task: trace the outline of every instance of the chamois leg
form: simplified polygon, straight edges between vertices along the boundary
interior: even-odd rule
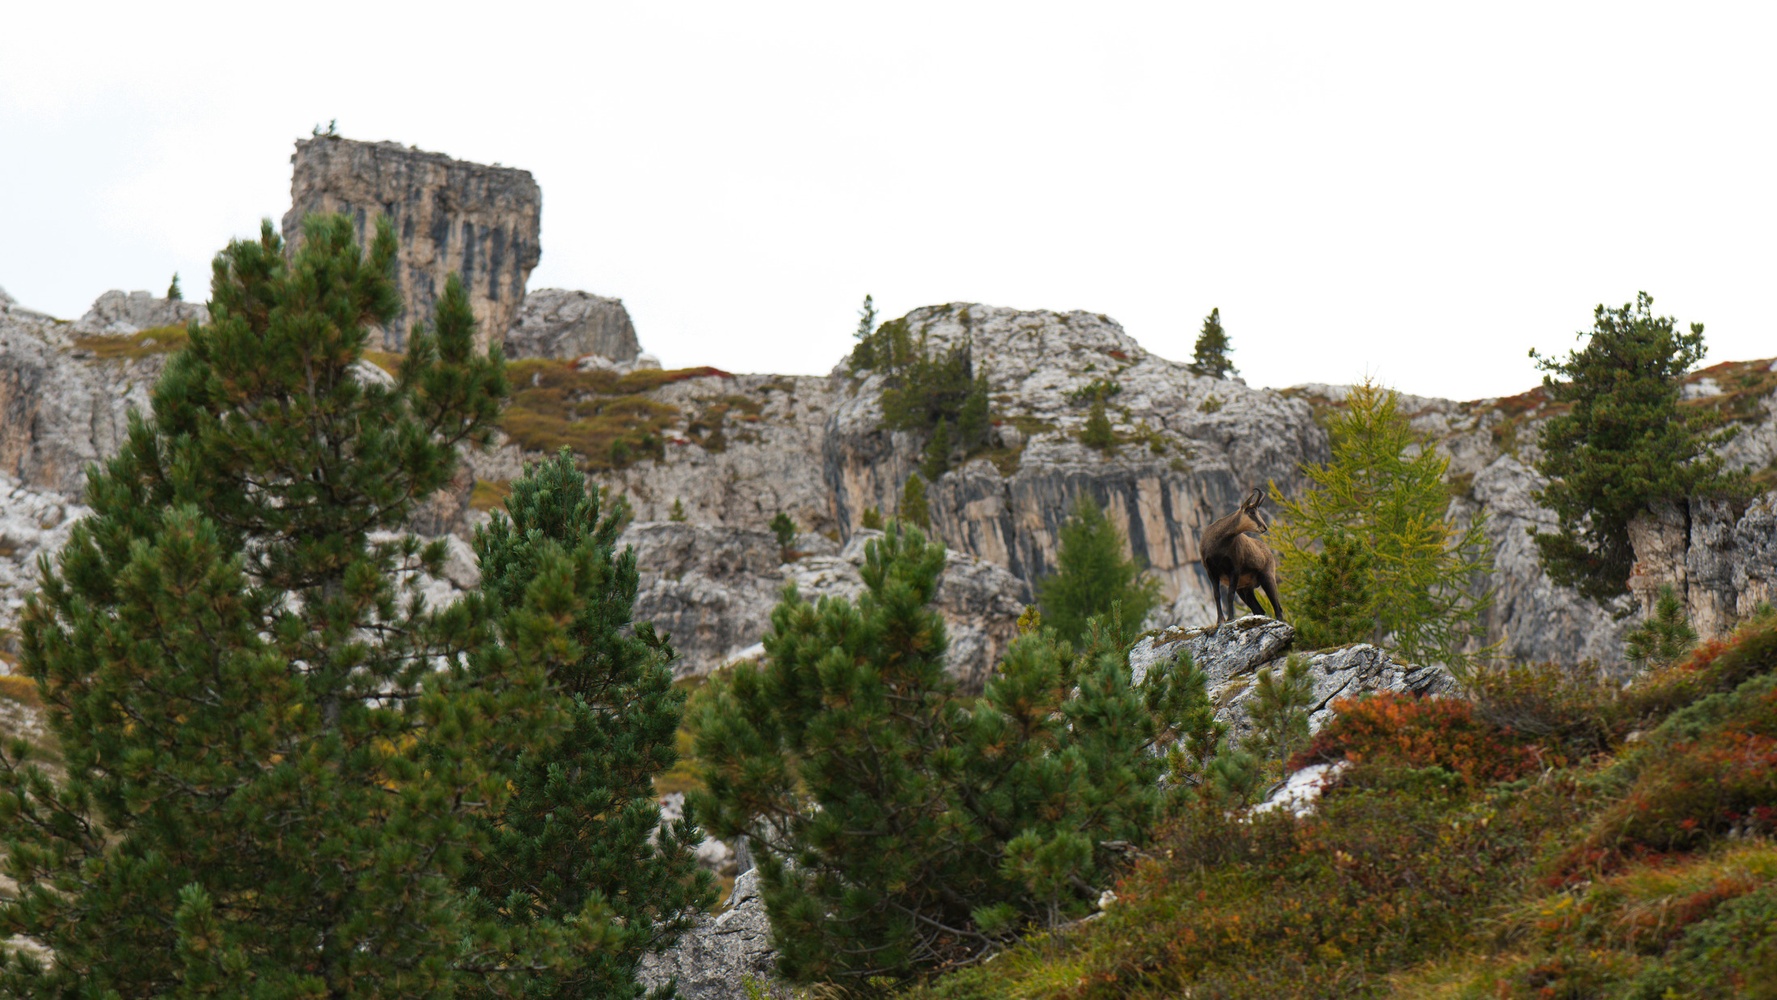
[[[1257,601],[1253,587],[1248,587],[1238,591],[1239,598],[1251,609],[1254,614],[1265,615],[1266,611]]]
[[[1220,578],[1211,576],[1211,581],[1217,616],[1215,626],[1218,630],[1225,620],[1222,593],[1222,582]],[[1230,593],[1229,602],[1231,608],[1233,598]]]
[[[1267,598],[1273,609],[1273,617],[1279,621],[1283,621],[1283,610],[1273,581],[1267,579],[1261,581]]]

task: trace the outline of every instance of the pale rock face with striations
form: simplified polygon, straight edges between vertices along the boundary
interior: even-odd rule
[[[860,532],[842,549],[820,535],[802,534],[786,552],[770,532],[674,522],[639,522],[629,527],[619,544],[635,546],[640,577],[635,615],[669,636],[678,655],[673,668],[678,677],[705,675],[746,654],[770,628],[770,614],[788,586],[794,585],[802,599],[813,603],[826,596],[856,600],[866,590],[860,573],[869,543],[882,533]],[[1016,621],[1022,610],[1020,583],[1001,568],[952,551],[940,579],[935,607],[945,621],[950,643],[946,670],[968,690],[978,691],[1007,645],[1017,636]]]
[[[404,308],[384,332],[384,349],[403,350],[414,323],[429,323],[450,272],[461,276],[478,324],[478,343],[499,342],[517,318],[529,275],[540,260],[540,189],[528,171],[473,163],[389,142],[364,142],[325,136],[298,141],[293,158],[292,207],[281,223],[285,240],[299,241],[302,220],[312,213],[342,213],[354,220],[360,245],[367,245],[374,236],[376,217],[389,217],[398,241],[397,286]]]
[[[634,363],[641,352],[632,320],[620,299],[600,297],[587,292],[557,289],[539,289],[527,293],[515,323],[505,332],[504,347],[507,360],[529,357],[571,359],[592,355],[621,365]]]

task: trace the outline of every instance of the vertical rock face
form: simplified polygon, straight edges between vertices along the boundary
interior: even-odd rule
[[[504,335],[505,356],[509,359],[533,357],[571,359],[593,354],[617,363],[633,363],[640,353],[639,343],[629,315],[621,300],[593,295],[587,292],[556,289],[541,289],[526,294],[516,322]]]
[[[429,322],[449,272],[459,274],[471,298],[481,345],[501,340],[517,318],[528,276],[540,259],[539,226],[541,199],[539,187],[528,171],[476,164],[388,142],[370,143],[327,137],[298,141],[293,158],[292,207],[282,222],[286,240],[299,240],[302,219],[313,213],[342,213],[353,219],[361,243],[374,235],[374,219],[388,216],[400,244],[396,279],[405,308],[385,332],[385,349],[404,350],[412,324]]]

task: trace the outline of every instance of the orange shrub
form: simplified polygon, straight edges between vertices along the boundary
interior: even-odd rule
[[[1418,768],[1439,766],[1461,775],[1471,785],[1512,780],[1539,768],[1544,751],[1509,730],[1475,717],[1471,703],[1455,699],[1426,699],[1386,692],[1373,696],[1335,702],[1335,718],[1317,734],[1310,746],[1288,762],[1291,770],[1314,762],[1337,760]]]

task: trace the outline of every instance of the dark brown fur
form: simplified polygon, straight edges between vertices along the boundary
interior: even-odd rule
[[[1235,617],[1235,594],[1256,614],[1265,614],[1254,595],[1254,587],[1262,587],[1278,621],[1284,620],[1276,585],[1278,558],[1276,553],[1252,535],[1269,532],[1269,519],[1260,508],[1267,498],[1264,490],[1256,487],[1234,513],[1209,523],[1200,537],[1201,561],[1214,589],[1217,613],[1216,627]],[[1228,588],[1225,614],[1223,602],[1223,586]]]

